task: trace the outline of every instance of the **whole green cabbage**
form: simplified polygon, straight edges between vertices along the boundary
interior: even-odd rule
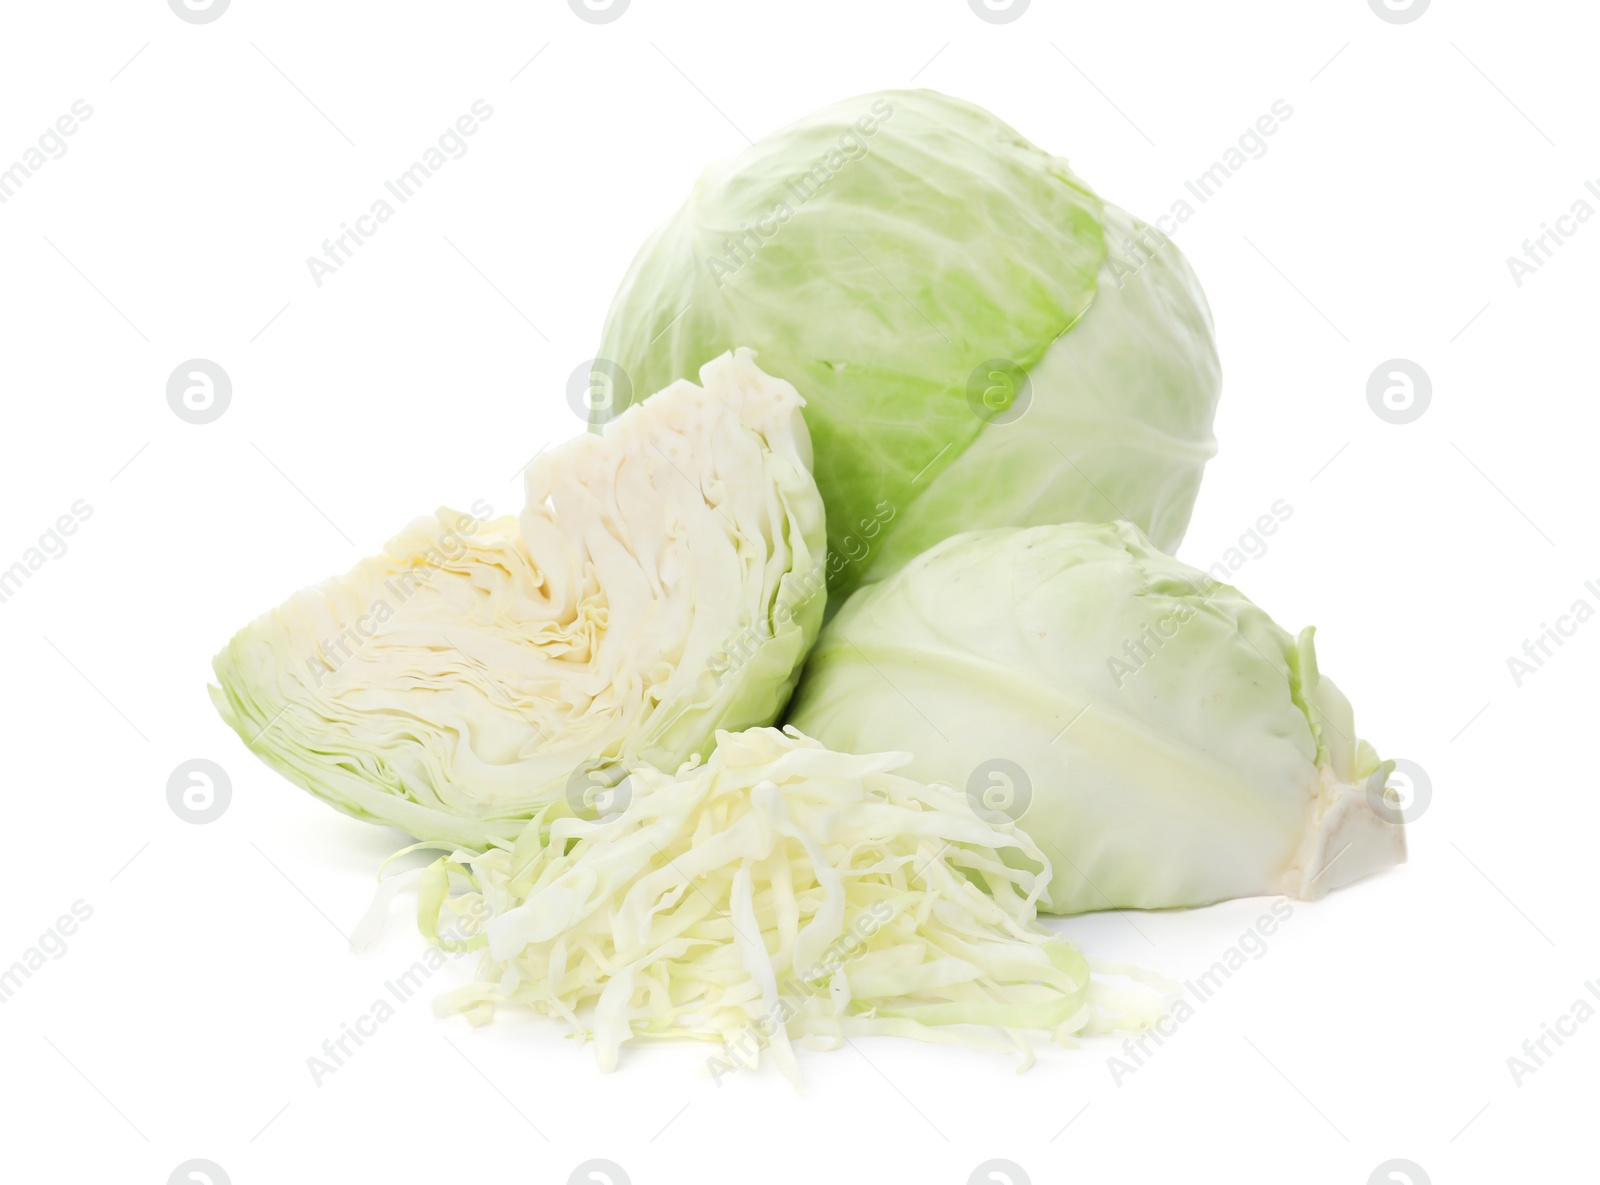
[[[857,593],[823,630],[791,709],[789,723],[833,749],[855,752],[910,751],[906,775],[965,789],[977,810],[1005,815],[1028,832],[1054,866],[1046,903],[1051,912],[1200,905],[1232,897],[1279,893],[1308,899],[1404,859],[1404,833],[1381,789],[1390,767],[1356,734],[1349,701],[1318,671],[1309,628],[1296,640],[1236,590],[1159,552],[1129,523],[991,530],[951,537],[885,581]]]
[[[1095,196],[1068,167],[977,106],[928,91],[893,91],[842,102],[784,129],[701,175],[683,208],[642,247],[613,301],[599,352],[641,391],[656,390],[731,347],[750,346],[766,368],[804,391],[828,522],[830,591],[836,601],[858,584],[882,578],[945,536],[972,528],[1128,518],[1173,550],[1186,529],[1205,463],[1216,451],[1211,429],[1220,382],[1209,311],[1195,276],[1170,240]]]
[[[743,351],[708,361],[698,386],[681,381],[609,425],[603,437],[584,435],[539,455],[528,467],[523,514],[485,521],[448,509],[419,520],[347,574],[302,591],[241,630],[215,659],[217,709],[254,752],[283,775],[342,811],[429,838],[475,847],[511,842],[542,811],[590,816],[612,783],[640,764],[675,771],[687,758],[709,754],[717,730],[768,724],[782,711],[822,619],[823,506],[809,470],[810,447],[795,388],[762,373]]]

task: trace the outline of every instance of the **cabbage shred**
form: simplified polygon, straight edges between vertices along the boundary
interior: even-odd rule
[[[716,1075],[755,1062],[768,1049],[784,1073],[797,1079],[796,1042],[830,1048],[858,1035],[887,1034],[933,1041],[1029,1048],[1025,1033],[1041,1033],[1062,1044],[1079,1032],[1146,1027],[1161,1011],[1158,993],[1102,983],[1072,944],[1035,924],[1035,908],[1050,876],[1008,866],[1006,850],[1048,868],[1036,846],[1020,830],[981,819],[962,793],[895,775],[909,755],[835,753],[793,730],[762,729],[720,734],[708,763],[692,760],[674,776],[641,766],[625,782],[623,809],[598,821],[569,817],[531,824],[512,849],[447,855],[426,871],[421,896],[421,928],[438,944],[482,949],[479,979],[441,1000],[441,1008],[487,1022],[497,1004],[516,1003],[563,1022],[578,1039],[592,1039],[600,1068],[613,1070],[625,1041],[693,1037],[723,1044],[709,1066]],[[487,916],[483,931],[463,940],[446,937],[454,918]]]

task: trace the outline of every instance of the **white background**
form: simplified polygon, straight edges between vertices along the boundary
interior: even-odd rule
[[[0,1011],[7,1178],[160,1182],[191,1157],[216,1161],[234,1182],[419,1180],[564,1182],[582,1160],[611,1159],[634,1181],[963,1181],[982,1160],[1013,1160],[1034,1181],[1364,1182],[1388,1158],[1415,1160],[1435,1183],[1565,1179],[1592,1155],[1600,1022],[1589,1022],[1518,1086],[1506,1062],[1600,978],[1594,919],[1594,678],[1600,623],[1588,623],[1519,688],[1505,661],[1600,579],[1594,519],[1597,219],[1518,288],[1504,260],[1599,181],[1591,6],[1439,0],[1414,24],[1385,23],[1361,0],[1308,3],[1035,3],[1014,24],[986,24],[961,0],[778,3],[637,1],[615,24],[585,24],[563,3],[235,3],[215,24],[185,24],[161,1],[8,5],[0,38],[0,168],[19,157],[79,98],[95,113],[0,210],[0,379],[5,417],[0,568],[13,562],[79,498],[93,515],[0,611],[7,674],[5,824],[13,854],[0,957],[8,966],[80,898],[94,914]],[[343,938],[366,907],[376,865],[402,837],[337,815],[251,758],[206,702],[209,656],[248,618],[377,548],[399,525],[440,503],[519,508],[518,470],[541,445],[580,430],[561,395],[569,372],[593,353],[606,304],[634,251],[707,163],[823,104],[914,80],[988,106],[1124,207],[1153,218],[1280,98],[1295,115],[1176,236],[1208,289],[1226,373],[1219,442],[1182,556],[1209,565],[1280,497],[1295,513],[1236,581],[1289,629],[1317,622],[1319,654],[1382,752],[1420,763],[1434,786],[1406,867],[1307,905],[1136,1074],[1113,1081],[1111,1038],[1052,1052],[1022,1077],[1006,1058],[879,1040],[807,1060],[804,1094],[771,1072],[712,1083],[698,1046],[634,1050],[611,1077],[551,1026],[507,1014],[480,1032],[412,1000],[335,1075],[314,1086],[306,1062],[422,951],[399,906],[381,949],[356,957]],[[1055,922],[1087,950],[1189,978],[1215,960],[1270,904],[1260,899],[1189,912]],[[448,167],[319,289],[304,263],[481,97],[495,114]],[[166,377],[192,357],[215,359],[233,378],[233,403],[217,422],[195,427],[167,408]],[[1412,358],[1432,377],[1432,406],[1411,425],[1386,424],[1366,403],[1368,374],[1392,357]],[[180,821],[165,802],[170,771],[202,756],[232,775],[232,806],[206,827]]]

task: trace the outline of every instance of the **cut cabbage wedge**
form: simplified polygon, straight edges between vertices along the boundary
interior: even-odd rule
[[[748,350],[713,359],[701,370],[701,386],[679,381],[616,419],[601,437],[584,435],[538,455],[525,472],[527,504],[520,516],[483,521],[448,509],[416,521],[349,573],[298,593],[239,632],[215,660],[217,709],[254,752],[289,779],[347,814],[396,826],[418,837],[475,847],[511,842],[540,812],[586,811],[621,773],[643,763],[671,770],[710,749],[716,730],[770,723],[783,708],[823,615],[824,520],[797,391],[760,371]]]

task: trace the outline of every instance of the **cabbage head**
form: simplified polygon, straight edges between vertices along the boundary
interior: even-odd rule
[[[1067,166],[979,107],[926,90],[884,92],[839,103],[778,132],[701,176],[681,209],[642,247],[614,299],[599,352],[644,391],[658,389],[735,345],[753,346],[767,369],[804,390],[830,535],[829,588],[835,597],[887,575],[951,533],[980,528],[1129,518],[1166,550],[1175,550],[1187,526],[1205,463],[1216,451],[1211,429],[1221,381],[1210,315],[1197,279],[1170,239],[1094,195]]]
[[[538,456],[525,471],[527,504],[521,514],[484,521],[450,509],[419,519],[348,573],[302,591],[241,630],[216,658],[212,698],[223,717],[261,758],[292,781],[349,815],[394,825],[418,837],[478,847],[511,841],[539,813],[592,815],[611,783],[639,764],[670,770],[710,751],[717,730],[768,724],[782,711],[823,616],[824,509],[810,472],[810,445],[795,388],[760,371],[747,350],[707,361],[699,386],[680,381],[609,424],[603,436],[584,435]]]
[[[835,750],[913,752],[905,775],[962,788],[977,811],[1004,815],[1027,831],[1054,866],[1045,909],[1062,914],[1107,908],[1192,906],[1240,896],[1282,894],[1308,899],[1405,859],[1404,833],[1382,788],[1392,766],[1356,737],[1351,704],[1318,669],[1310,629],[1293,638],[1239,592],[1157,551],[1136,527],[1117,522],[993,530],[952,536],[885,581],[856,593],[822,632],[788,722]]]

